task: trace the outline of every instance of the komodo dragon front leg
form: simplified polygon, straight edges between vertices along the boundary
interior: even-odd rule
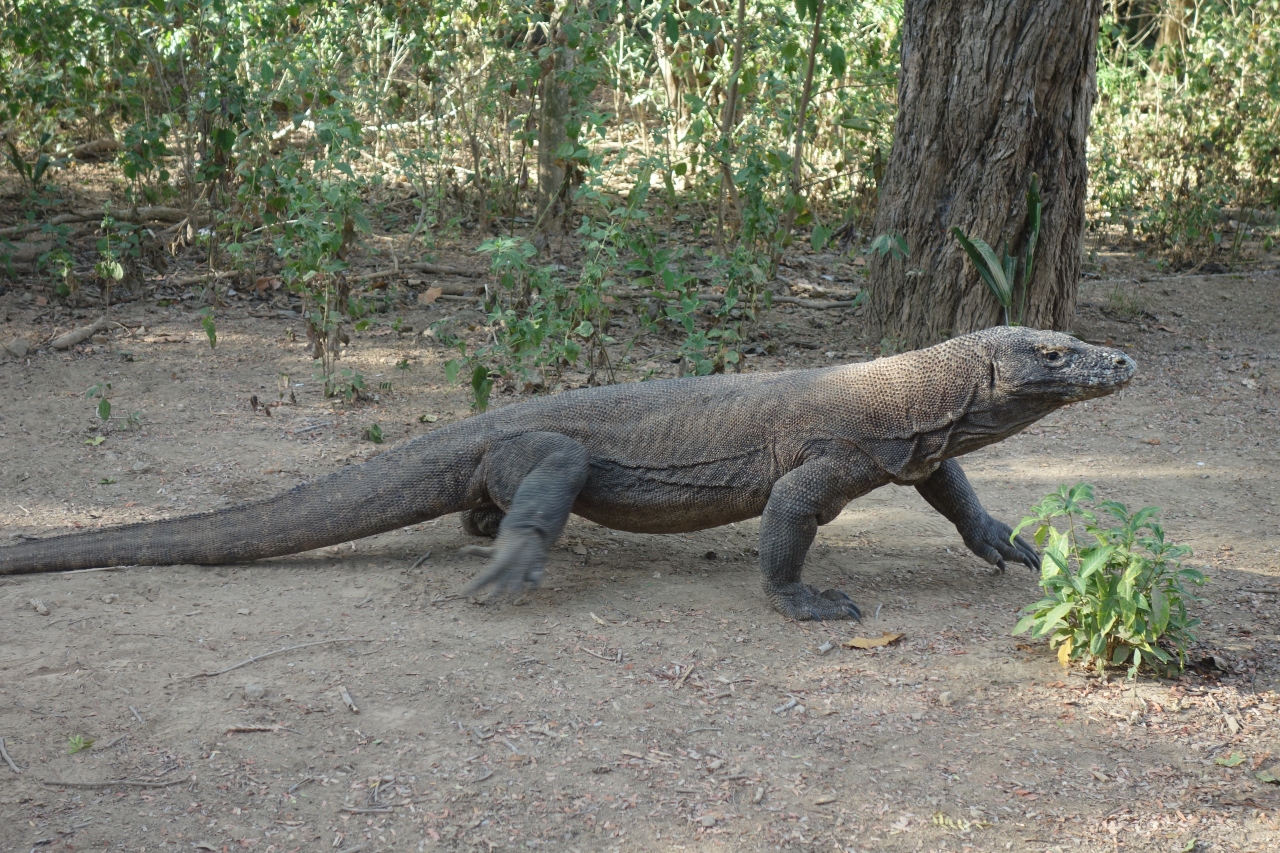
[[[492,584],[495,588],[494,595],[516,594],[538,585],[544,570],[546,553],[562,532],[574,503],[588,476],[588,452],[580,443],[559,433],[533,432],[500,440],[487,452],[483,463],[485,488],[491,501],[464,522],[464,526],[474,525],[480,531],[500,517],[496,540],[492,547],[467,546],[461,553],[491,557],[490,563],[469,589],[469,594]]]
[[[993,518],[982,505],[959,464],[953,459],[947,459],[930,477],[916,485],[917,490],[931,506],[954,524],[969,549],[1004,573],[1007,560],[1022,562],[1033,569],[1040,569],[1040,557],[1034,547],[1020,536],[1010,542],[1012,530],[1008,525]]]
[[[870,466],[820,457],[791,471],[774,484],[762,516],[759,548],[765,594],[775,609],[795,620],[861,619],[861,612],[848,595],[836,588],[819,592],[816,587],[801,582],[802,567],[818,526],[831,522],[849,501],[885,483],[886,479]]]

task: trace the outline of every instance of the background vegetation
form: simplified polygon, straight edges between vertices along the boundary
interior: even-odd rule
[[[411,234],[418,260],[430,261],[441,240],[460,240],[485,253],[501,285],[488,301],[500,333],[486,352],[460,352],[479,397],[490,363],[525,372],[589,358],[600,364],[608,326],[608,290],[623,280],[659,295],[658,321],[686,330],[683,352],[697,373],[725,369],[737,359],[738,324],[768,303],[767,283],[792,239],[843,252],[866,245],[895,116],[900,4],[897,0],[703,0],[560,0],[556,2],[267,2],[263,0],[0,0],[0,129],[7,166],[23,187],[13,226],[0,235],[0,257],[21,259],[20,239],[39,239],[36,266],[66,299],[84,285],[138,287],[138,267],[162,262],[149,233],[132,224],[140,207],[181,211],[183,218],[162,240],[170,256],[184,248],[212,270],[274,271],[306,304],[314,350],[335,395],[352,393],[332,364],[343,343],[342,324],[376,307],[344,273],[353,251],[380,251],[372,232]],[[1178,265],[1235,260],[1247,235],[1272,241],[1280,182],[1280,0],[1110,0],[1099,35],[1098,92],[1091,142],[1090,228],[1134,240],[1153,256]],[[72,207],[60,170],[77,158],[112,162],[119,178],[117,206],[136,213],[104,223],[92,259],[76,254],[56,216]],[[723,298],[701,313],[694,288],[709,278]],[[547,241],[559,237],[562,267],[545,267]]]

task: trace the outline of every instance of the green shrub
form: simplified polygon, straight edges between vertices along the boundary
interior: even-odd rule
[[[1047,638],[1065,667],[1072,661],[1095,664],[1100,671],[1107,666],[1128,663],[1130,679],[1144,662],[1159,672],[1179,671],[1185,664],[1186,650],[1195,639],[1191,631],[1200,621],[1188,615],[1187,603],[1196,600],[1187,587],[1206,583],[1202,572],[1181,566],[1180,560],[1191,555],[1191,548],[1168,541],[1156,518],[1160,508],[1150,506],[1132,513],[1121,503],[1105,500],[1094,506],[1094,489],[1085,483],[1069,488],[1064,485],[1041,501],[1013,532],[1014,537],[1025,528],[1033,527],[1036,544],[1044,550],[1040,583],[1047,595],[1029,608],[1012,633]],[[1065,531],[1052,526],[1054,519],[1065,519]]]

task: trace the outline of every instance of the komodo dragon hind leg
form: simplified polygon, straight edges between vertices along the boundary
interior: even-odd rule
[[[500,442],[487,453],[485,458],[486,488],[496,504],[509,507],[499,526],[494,546],[487,548],[467,547],[462,552],[491,558],[486,569],[469,588],[468,595],[492,585],[495,596],[516,595],[539,584],[544,570],[546,552],[562,532],[573,505],[588,476],[588,455],[586,449],[576,441],[558,433],[537,432],[524,434]]]
[[[501,523],[505,516],[505,512],[499,507],[495,505],[488,505],[471,510],[465,511],[461,514],[461,525],[465,533],[473,536],[495,538],[498,534]]]

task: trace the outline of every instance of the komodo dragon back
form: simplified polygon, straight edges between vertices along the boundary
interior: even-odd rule
[[[818,526],[833,520],[850,500],[888,483],[914,486],[933,508],[953,522],[969,549],[1002,570],[1008,560],[1039,566],[1036,550],[985,511],[955,459],[1015,433],[1065,404],[1113,393],[1129,382],[1137,367],[1126,354],[1051,332],[1002,327],[966,335],[927,349],[865,363],[809,370],[691,378],[582,389],[510,405],[419,436],[378,456],[267,499],[205,513],[38,539],[0,548],[0,575],[122,565],[226,564],[296,553],[372,535],[459,511],[468,532],[497,536],[492,548],[470,549],[492,558],[475,587],[491,585],[501,594],[539,585],[548,548],[557,540],[571,512],[616,529],[660,533],[696,530],[759,516],[764,591],[775,608],[794,619],[858,618],[858,608],[839,590],[820,591],[800,581],[801,568]]]

